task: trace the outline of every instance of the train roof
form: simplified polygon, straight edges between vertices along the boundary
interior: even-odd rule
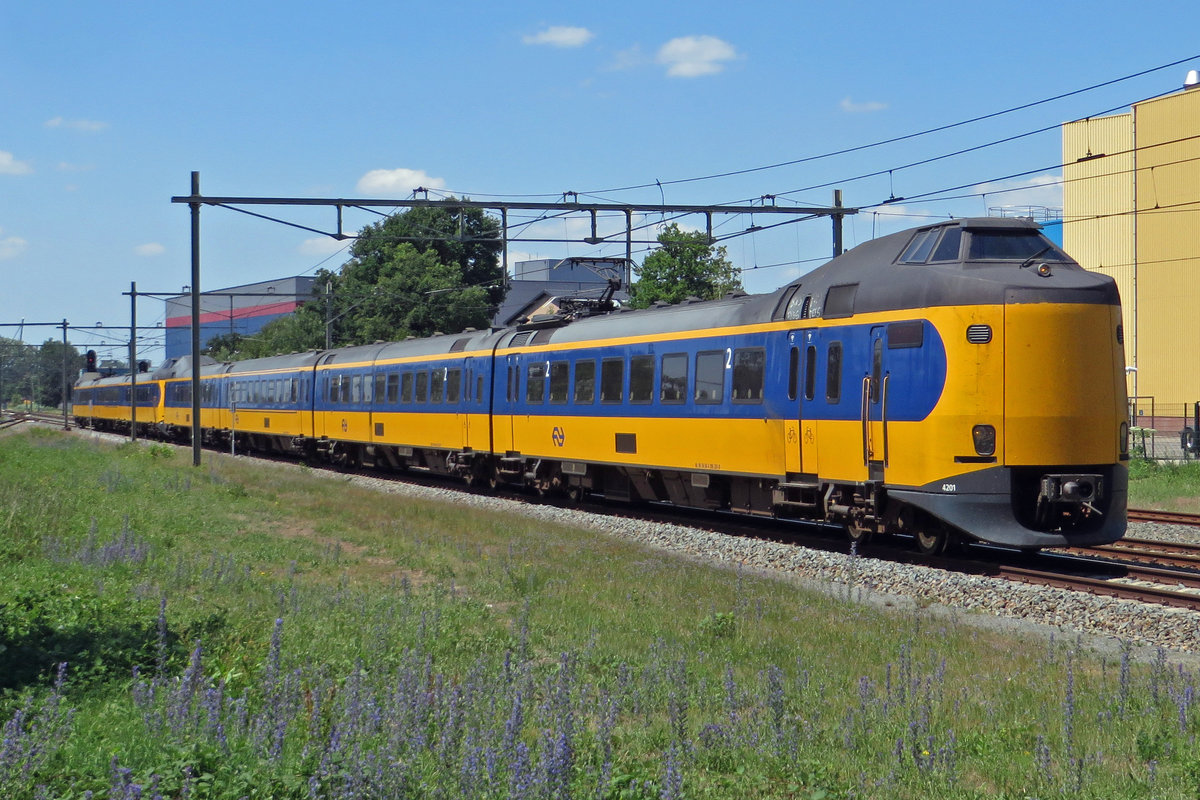
[[[984,217],[942,221],[888,235],[861,244],[772,293],[750,295],[737,293],[714,301],[692,300],[640,310],[619,309],[608,313],[574,318],[555,316],[536,318],[515,328],[501,328],[279,356],[220,364],[208,359],[202,374],[243,373],[390,360],[552,343],[566,344],[721,328],[784,319],[846,318],[861,313],[943,306],[1053,301],[1119,304],[1115,280],[1084,269],[1041,233],[1039,225],[1029,219]],[[152,373],[155,378],[190,376],[190,359],[183,358]]]
[[[1119,302],[1115,281],[1108,276],[1086,270],[1040,232],[1041,226],[1029,219],[984,217],[944,221],[884,236],[859,245],[788,285],[783,291],[813,298],[806,318],[850,316],[859,313],[955,305],[1001,304],[1008,302],[1091,302],[1113,304]],[[836,299],[836,308],[830,308],[830,299]],[[830,289],[847,288],[831,295]]]

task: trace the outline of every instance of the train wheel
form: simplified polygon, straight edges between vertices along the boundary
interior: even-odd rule
[[[849,540],[856,548],[860,548],[870,541],[872,530],[849,521],[845,526],[845,530]]]
[[[914,537],[916,548],[922,555],[938,555],[945,549],[948,537],[945,527],[937,521],[926,519],[914,532]]]

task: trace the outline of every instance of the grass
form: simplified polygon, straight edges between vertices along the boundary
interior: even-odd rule
[[[1135,508],[1147,508],[1194,513],[1200,512],[1200,463],[1195,462],[1177,463],[1167,463],[1141,459],[1130,461],[1129,506]]]
[[[204,467],[193,468],[169,448],[95,445],[50,430],[0,438],[0,723],[7,723],[0,751],[0,797],[344,798],[355,797],[505,798],[1146,797],[1189,797],[1200,791],[1194,670],[1166,662],[1135,663],[1129,650],[1105,661],[1066,641],[1016,640],[916,613],[886,613],[776,580],[677,558],[569,527],[364,491],[331,477],[206,454]]]

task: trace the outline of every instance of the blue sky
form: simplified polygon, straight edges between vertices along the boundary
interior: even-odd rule
[[[849,206],[872,206],[892,196],[911,198],[969,183],[954,200],[910,199],[847,219],[846,246],[939,217],[981,215],[995,205],[1060,205],[1061,122],[1106,112],[1178,87],[1200,59],[1011,114],[855,153],[705,180],[686,180],[789,162],[938,127],[1056,96],[1200,54],[1194,25],[1182,23],[1185,4],[1096,2],[975,4],[654,2],[560,3],[216,2],[188,4],[159,2],[8,4],[0,49],[0,321],[128,325],[130,281],[144,292],[174,292],[190,282],[189,213],[169,197],[187,194],[193,169],[208,195],[406,198],[416,185],[475,198],[554,201],[569,191],[598,202],[695,204],[742,203],[773,193],[780,204],[829,205],[835,183]],[[208,289],[337,267],[345,243],[220,209],[206,208],[202,217],[202,285]],[[830,224],[823,219],[735,237],[748,227],[779,219],[728,217],[717,231],[751,291],[768,291],[818,265],[830,252]],[[625,248],[516,242],[511,258],[622,255]],[[523,227],[526,237],[585,236],[588,222],[581,218]],[[332,230],[332,210],[266,210],[301,224]],[[1048,127],[1052,130],[916,167],[905,165]],[[146,299],[137,305],[140,324],[162,321],[162,302]],[[54,329],[24,329],[26,342],[58,336]],[[354,229],[378,217],[347,212],[345,226]],[[77,332],[72,342],[102,342],[99,334]]]

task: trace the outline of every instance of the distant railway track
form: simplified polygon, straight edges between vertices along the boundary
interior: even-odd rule
[[[0,430],[12,428],[26,422],[37,422],[55,424],[63,424],[63,417],[61,413],[57,414],[42,412],[12,412],[0,418]]]
[[[1200,527],[1200,514],[1142,509],[1131,509],[1127,511],[1129,522],[1148,522],[1166,524],[1174,524]]]

